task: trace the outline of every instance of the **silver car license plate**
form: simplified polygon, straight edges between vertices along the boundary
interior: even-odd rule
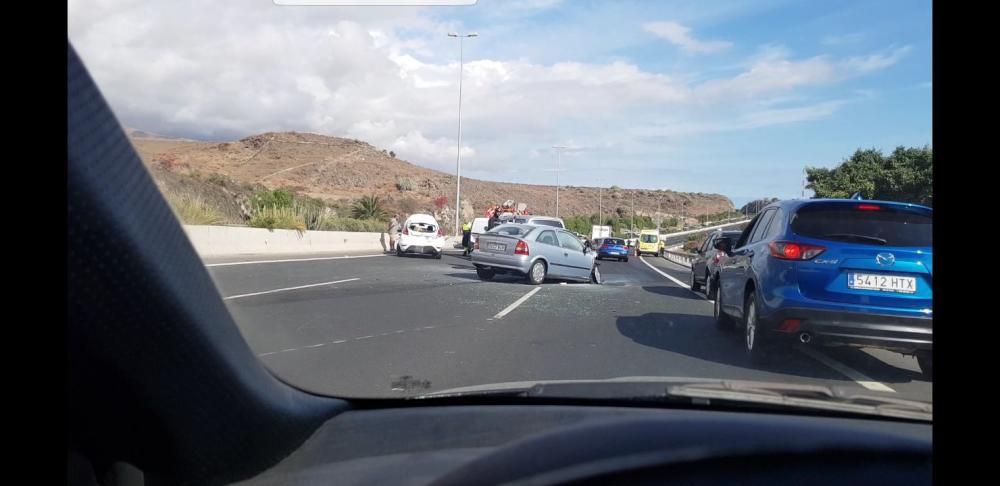
[[[495,251],[503,251],[507,248],[505,244],[493,243],[488,243],[486,246],[488,250]]]

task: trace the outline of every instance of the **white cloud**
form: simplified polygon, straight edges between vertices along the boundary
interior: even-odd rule
[[[652,22],[643,24],[643,29],[678,46],[686,52],[703,54],[719,52],[732,46],[732,43],[725,41],[703,41],[695,39],[691,34],[691,29],[676,22]]]
[[[896,63],[906,55],[911,49],[910,45],[901,47],[890,49],[883,53],[878,53],[865,56],[852,57],[845,61],[844,66],[848,69],[857,74],[865,74],[886,68]]]
[[[392,149],[398,153],[403,154],[422,160],[431,161],[429,165],[438,169],[445,169],[451,165],[456,156],[456,142],[445,137],[441,137],[431,140],[418,131],[413,131],[397,138],[391,145]],[[463,162],[467,162],[466,158],[476,156],[476,150],[463,144],[461,151]]]
[[[852,33],[840,35],[829,35],[824,37],[821,42],[824,45],[831,46],[835,46],[856,44],[865,39],[865,33],[855,32],[857,33]]]
[[[880,53],[864,56],[853,57],[840,61],[831,60],[828,56],[818,56],[802,60],[790,60],[781,55],[781,50],[773,50],[752,65],[745,71],[732,78],[705,82],[697,88],[696,95],[702,100],[716,101],[722,99],[745,99],[777,93],[784,93],[801,87],[824,85],[864,75],[894,65],[910,50],[909,45]]]
[[[560,4],[562,0],[505,0],[502,4],[503,8],[512,9],[539,10],[548,9]]]
[[[830,116],[845,104],[847,100],[835,100],[798,107],[764,110],[746,114],[737,125],[738,129],[749,129],[775,125],[815,120]]]
[[[459,68],[455,44],[444,33],[462,26],[439,20],[420,9],[320,9],[276,7],[267,2],[126,2],[70,0],[69,36],[122,122],[150,132],[179,136],[230,139],[269,130],[297,130],[357,138],[396,152],[403,159],[446,170],[453,168],[456,146]],[[519,58],[477,58],[466,51],[463,91],[463,168],[487,170],[496,167],[533,170],[531,159],[547,160],[552,155],[543,148],[559,141],[580,140],[579,158],[635,150],[630,137],[691,131],[740,128],[813,119],[834,113],[838,106],[818,104],[791,108],[774,104],[799,101],[797,90],[859,76],[893,65],[906,54],[907,47],[845,59],[822,57],[795,59],[783,46],[766,46],[735,74],[698,83],[680,75],[652,72],[626,60],[607,62],[566,61],[541,63]],[[678,42],[699,53],[718,48],[716,43],[696,40],[684,29]],[[677,118],[677,128],[658,124],[668,117]]]

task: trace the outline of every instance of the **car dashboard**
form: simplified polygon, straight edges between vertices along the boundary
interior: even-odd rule
[[[270,469],[237,485],[317,484],[395,484],[402,485],[608,483],[661,483],[666,476],[690,484],[799,484],[807,481],[811,484],[931,484],[931,428],[930,424],[858,419],[699,410],[553,405],[469,405],[465,406],[422,406],[345,412],[324,423],[300,448]]]

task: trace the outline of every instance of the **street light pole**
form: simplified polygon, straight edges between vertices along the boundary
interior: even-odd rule
[[[599,219],[598,224],[602,226],[603,226],[603,200],[602,202],[603,187],[599,187]]]
[[[456,237],[460,235],[459,230],[461,208],[460,191],[461,177],[460,173],[461,167],[461,139],[462,129],[461,120],[462,98],[462,86],[464,62],[463,43],[464,38],[478,37],[478,34],[474,33],[467,34],[449,33],[448,37],[455,37],[459,39],[460,49],[460,65],[458,115],[457,156],[456,154],[456,200],[455,227],[455,233]]]
[[[632,219],[631,226],[631,233],[634,237],[635,224],[634,222],[635,220],[634,199],[634,191],[632,191],[631,204]]]
[[[556,146],[551,147],[557,151],[556,177],[556,212],[555,217],[559,218],[559,179],[558,175],[560,170],[561,154],[563,149],[568,147],[556,145]]]
[[[658,197],[657,204],[657,232],[658,236],[660,234],[661,226],[660,205],[660,200]]]

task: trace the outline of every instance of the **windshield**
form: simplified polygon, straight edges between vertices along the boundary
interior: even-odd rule
[[[505,224],[489,230],[486,234],[497,234],[511,236],[516,236],[520,237],[525,236],[531,232],[534,228],[531,226],[527,226],[515,224]]]
[[[859,203],[848,205],[820,205],[804,207],[797,212],[790,228],[800,235],[821,239],[904,247],[932,247],[932,220],[930,212],[895,208],[891,206],[872,204],[867,205],[879,209],[858,210]]]
[[[411,398],[452,389],[555,380],[585,381],[675,378],[805,384],[930,402],[933,382],[932,214],[921,210],[857,208],[885,201],[933,207],[931,0],[841,1],[655,1],[481,0],[461,5],[303,6],[244,0],[69,0],[68,37],[122,125],[122,129],[210,273],[228,310],[260,363],[286,382],[315,393],[350,398]],[[706,240],[720,232],[731,238],[730,252],[716,251]]]

